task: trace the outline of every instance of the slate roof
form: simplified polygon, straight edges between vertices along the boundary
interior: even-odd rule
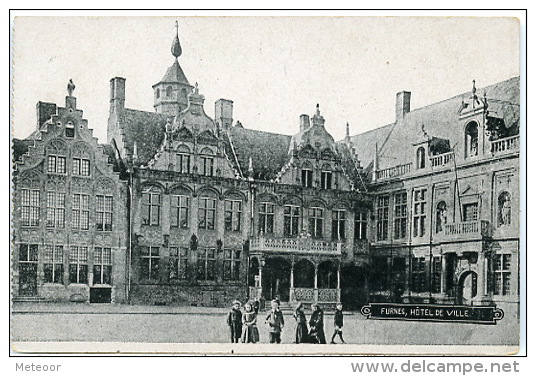
[[[165,127],[167,120],[170,116],[158,113],[128,109],[124,109],[121,113],[119,121],[121,127],[125,135],[125,145],[130,154],[134,152],[134,142],[137,146],[137,153],[138,157],[137,164],[144,165],[152,158],[163,142],[165,133]]]
[[[163,78],[161,79],[160,83],[176,83],[176,82],[188,84],[189,86],[189,83],[177,59],[176,59],[172,65],[168,68]]]
[[[241,171],[244,176],[248,176],[249,160],[252,159],[253,175],[253,179],[266,180],[275,179],[277,174],[289,159],[288,153],[291,136],[266,132],[238,127],[233,127],[228,130],[227,140],[232,142]],[[233,153],[227,141],[226,152],[229,158],[237,167],[234,158]]]
[[[422,138],[422,125],[429,136],[449,140],[457,156],[463,154],[464,144],[463,140],[464,136],[463,132],[459,127],[458,111],[462,103],[462,99],[469,102],[471,93],[467,92],[434,104],[413,110],[406,114],[403,120],[393,124],[389,124],[379,128],[360,134],[351,137],[352,144],[363,167],[370,167],[374,157],[375,143],[378,142],[379,158],[379,169],[383,169],[412,162],[414,158],[413,143]],[[519,128],[519,119],[520,83],[519,77],[515,77],[508,80],[476,90],[478,96],[481,100],[485,91],[488,102],[490,115],[496,114],[500,117],[505,119],[506,126],[512,129],[511,133],[515,135]]]

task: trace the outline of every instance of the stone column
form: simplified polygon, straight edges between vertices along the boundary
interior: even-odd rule
[[[483,302],[485,295],[485,286],[486,282],[485,277],[485,264],[484,260],[485,258],[483,252],[479,252],[477,262],[476,268],[477,278],[477,293],[474,300],[477,304]]]
[[[318,264],[315,263],[315,267],[314,284],[314,302],[318,302],[318,295],[319,297],[318,290]]]
[[[341,296],[340,279],[340,264],[338,264],[337,271],[337,302],[340,302],[341,300]]]
[[[294,278],[294,261],[291,262],[290,279],[290,284],[289,299],[291,302],[295,301],[295,297]]]
[[[257,298],[259,301],[262,296],[262,271],[263,267],[262,265],[262,261],[260,261],[259,264],[260,264],[258,269],[259,281],[259,282],[257,290]]]
[[[446,258],[444,254],[442,255],[441,264],[441,283],[440,292],[442,296],[442,297],[446,297],[446,286],[447,282],[446,277]]]

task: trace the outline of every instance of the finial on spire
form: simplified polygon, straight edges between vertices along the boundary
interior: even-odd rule
[[[195,94],[199,94],[198,84],[196,81],[194,91]]]
[[[76,86],[74,84],[72,79],[72,77],[69,81],[67,86],[68,96],[72,96],[74,90]]]
[[[476,95],[476,83],[474,79],[473,78],[472,83],[473,84],[472,91],[473,97],[477,96]]]
[[[320,115],[319,105],[317,102],[316,109],[316,115]]]
[[[176,58],[177,58],[182,55],[182,50],[178,36],[178,21],[175,21],[176,35],[174,39],[173,40],[171,48],[172,55]]]
[[[349,127],[349,123],[347,121],[346,126],[346,136],[349,137],[350,135]]]

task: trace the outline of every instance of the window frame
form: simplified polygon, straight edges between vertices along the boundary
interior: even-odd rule
[[[161,192],[155,190],[149,189],[142,192],[141,202],[142,208],[142,216],[141,214],[142,225],[147,226],[159,226],[161,221],[161,212],[162,200],[163,196]]]
[[[358,211],[354,213],[354,240],[367,240],[367,229],[368,223],[367,212],[365,211]]]
[[[275,204],[271,202],[259,202],[259,211],[258,216],[259,214],[258,234],[274,234],[275,214]],[[267,209],[270,207],[271,208],[271,212]]]
[[[96,197],[96,221],[95,219],[96,227],[96,231],[108,232],[113,231],[113,215],[114,209],[113,196],[111,195],[98,194]],[[102,202],[102,206],[100,206],[100,201]],[[110,203],[108,206],[108,202]]]
[[[209,230],[215,230],[216,224],[217,203],[217,199],[212,197],[200,197],[198,203],[198,229]],[[209,201],[213,203],[210,208],[208,205]],[[210,222],[210,217],[212,219]]]
[[[197,259],[196,280],[201,281],[216,281],[216,248],[204,248],[198,250]]]
[[[189,217],[190,213],[190,196],[183,194],[170,194],[170,226],[173,228],[188,229],[190,225]]]
[[[169,257],[169,280],[174,281],[183,281],[188,279],[188,266],[189,248],[185,247],[175,246],[170,246]]]
[[[43,282],[51,284],[64,284],[64,255],[63,253],[64,249],[63,245],[49,244],[45,244],[45,247],[43,257]]]
[[[389,223],[390,195],[380,195],[377,200],[376,213],[377,214],[376,225],[377,226],[376,233],[377,241],[385,241],[389,239]]]
[[[83,284],[87,285],[89,280],[89,248],[85,246],[70,245],[69,262],[69,284]],[[83,271],[85,268],[85,278],[83,273]],[[77,278],[73,278],[74,275]]]
[[[83,193],[73,193],[73,200],[71,206],[71,211],[72,215],[71,222],[71,229],[86,231],[90,229],[90,220],[89,222],[90,214],[90,195]],[[87,199],[87,206],[84,206],[84,199]],[[79,195],[79,199],[75,198]],[[77,203],[78,201],[78,205],[74,205]],[[82,225],[85,224],[85,226]]]
[[[413,193],[413,237],[424,237],[426,234],[427,202],[427,188],[422,188],[418,189],[415,189]]]
[[[407,237],[407,192],[398,192],[394,194],[394,216],[393,227],[394,225],[393,234],[393,239],[399,240],[408,238]]]
[[[232,199],[224,199],[224,227],[225,231],[232,231],[237,232],[241,231],[242,227],[242,222],[241,224],[242,216],[242,200]]]
[[[113,260],[112,251],[110,247],[94,247],[93,260],[93,285],[104,285],[108,286],[112,285],[113,281]],[[98,271],[100,266],[100,271]],[[107,276],[109,278],[104,278]],[[98,276],[99,278],[95,277]]]
[[[223,281],[231,282],[240,281],[241,252],[241,250],[233,249],[224,249]]]
[[[309,207],[308,210],[308,216],[309,232],[313,238],[323,238],[324,234],[324,215],[325,209],[321,207]]]
[[[346,216],[347,211],[343,209],[333,209],[332,212],[332,240],[336,241],[346,240],[346,222],[347,214]]]
[[[37,227],[40,225],[41,213],[41,189],[21,188],[20,193],[21,198],[20,199],[21,214],[20,218],[21,226],[28,227]]]

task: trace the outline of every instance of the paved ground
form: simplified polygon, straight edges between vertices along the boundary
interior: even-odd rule
[[[226,308],[136,306],[87,304],[15,303],[13,309],[11,332],[13,341],[55,341],[176,343],[222,343],[229,342],[226,324]],[[481,345],[514,345],[518,343],[519,327],[516,319],[508,315],[495,326],[486,325],[439,323],[366,320],[361,314],[350,312],[345,316],[344,336],[347,343],[373,345],[384,344],[388,345],[403,344],[434,345],[472,344]],[[282,337],[283,343],[293,343],[294,337],[295,323],[290,312],[285,312],[286,325]],[[328,312],[325,318],[326,337],[330,337],[333,329],[333,315]],[[259,329],[262,343],[268,343],[268,327],[260,320]]]

